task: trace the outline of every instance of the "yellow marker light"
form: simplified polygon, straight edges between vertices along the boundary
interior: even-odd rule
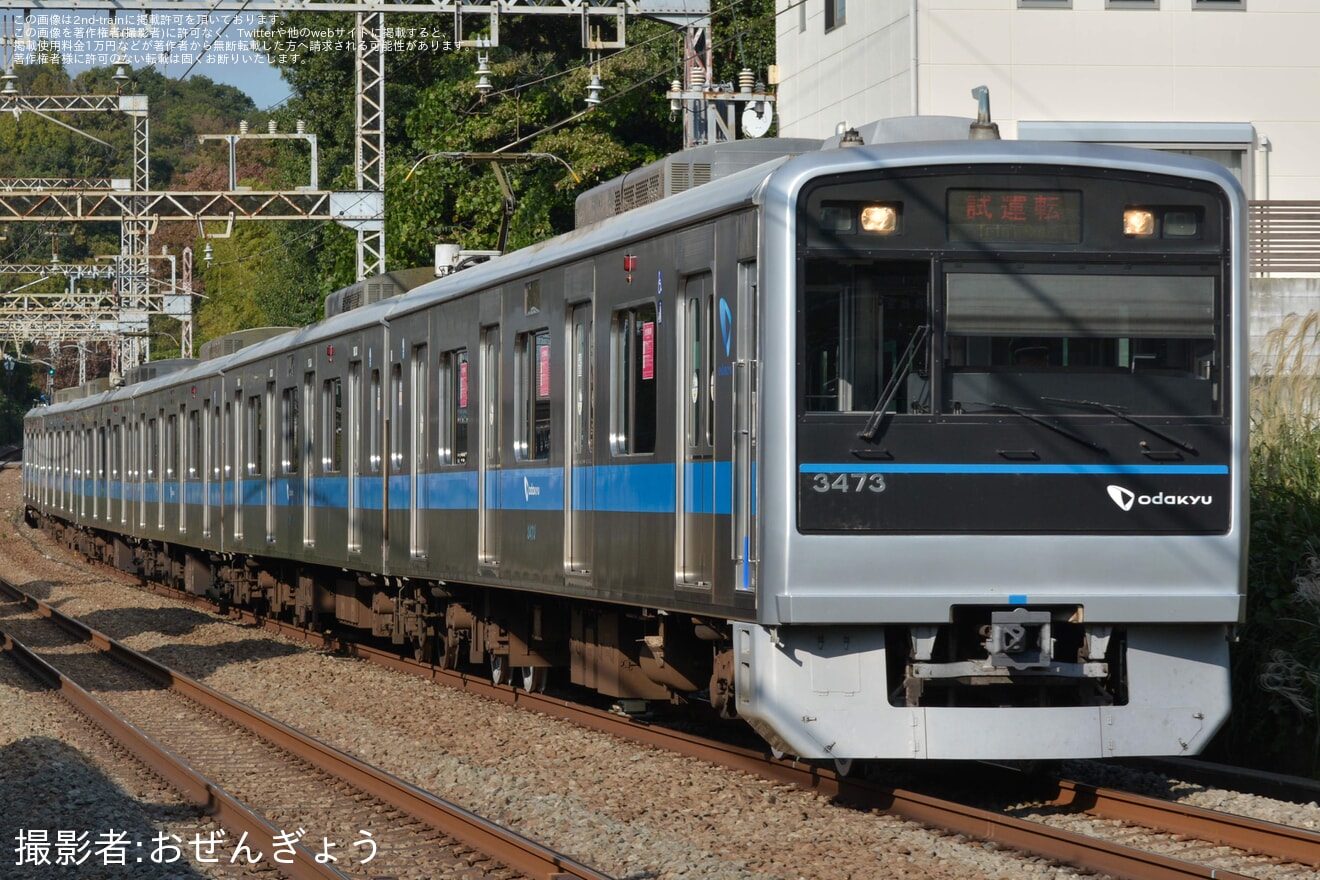
[[[860,224],[863,231],[873,233],[886,235],[894,233],[897,229],[898,221],[898,208],[893,205],[870,205],[862,209],[860,217]]]
[[[1123,224],[1124,234],[1128,236],[1141,237],[1148,237],[1155,234],[1155,217],[1153,211],[1142,209],[1128,209],[1124,211]]]

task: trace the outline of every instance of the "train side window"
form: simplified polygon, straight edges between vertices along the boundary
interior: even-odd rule
[[[647,304],[615,312],[611,326],[611,370],[612,378],[611,447],[614,455],[654,453],[656,440],[658,403],[656,368],[656,309],[654,304]]]
[[[302,388],[303,428],[302,432],[293,431],[297,438],[297,442],[302,443],[300,449],[303,460],[304,473],[308,475],[313,473],[315,458],[316,405],[315,394],[315,373],[307,372],[304,376]]]
[[[176,414],[170,414],[165,423],[164,454],[164,477],[171,480],[177,478],[178,425]]]
[[[280,465],[282,474],[298,474],[298,461],[299,411],[298,389],[291,387],[283,390],[281,404]]]
[[[501,465],[500,444],[501,416],[500,370],[501,342],[499,325],[483,327],[480,366],[482,380],[481,391],[481,402],[483,410],[482,444],[485,465],[497,466]]]
[[[157,419],[152,418],[148,420],[146,436],[146,479],[154,480],[158,474],[160,445],[158,438]]]
[[[221,460],[216,463],[224,469],[218,478],[228,480],[236,475],[235,444],[226,443],[224,440],[228,432],[232,431],[237,441],[237,431],[234,426],[235,412],[230,402],[226,400],[224,403],[222,419],[216,425],[218,443],[217,441],[216,447],[224,452]]]
[[[366,410],[368,424],[367,431],[367,459],[370,472],[379,474],[382,464],[381,434],[383,417],[383,393],[380,369],[376,368],[370,371],[368,398]]]
[[[469,420],[469,365],[467,349],[459,349],[444,353],[441,357],[438,388],[439,392],[439,432],[438,456],[440,465],[461,465],[467,462],[469,446],[468,436]]]
[[[322,445],[323,449],[322,468],[325,473],[339,473],[343,468],[343,398],[342,379],[334,378],[324,381],[322,388],[322,399],[323,429]]]
[[[390,425],[388,434],[389,452],[389,468],[392,473],[402,473],[404,464],[404,440],[407,430],[404,421],[404,393],[402,364],[396,363],[391,366],[389,390],[390,408]]]
[[[570,405],[572,411],[569,417],[573,425],[573,453],[577,455],[590,454],[593,445],[594,425],[594,393],[593,389],[591,321],[588,317],[584,323],[574,322],[572,335],[573,357],[573,390],[575,398]]]
[[[252,476],[259,476],[263,473],[264,427],[263,401],[261,395],[253,395],[248,398],[247,417],[247,433],[246,444],[248,452],[247,475]]]
[[[411,362],[411,393],[409,404],[413,416],[411,429],[413,433],[413,442],[411,450],[411,458],[415,471],[425,469],[428,463],[429,445],[429,369],[428,347],[424,344],[413,347]]]
[[[550,336],[548,328],[517,336],[515,351],[515,422],[519,433],[515,440],[515,459],[520,460],[548,460],[551,440],[550,419]]]
[[[710,290],[710,272],[685,281],[689,293],[696,291],[698,295],[691,295],[687,302],[686,331],[687,360],[684,394],[689,408],[687,418],[687,442],[689,446],[714,443],[714,426],[713,411],[715,386],[713,372],[714,298],[701,294]]]
[[[201,475],[200,457],[202,446],[202,437],[199,410],[192,410],[187,413],[186,443],[184,448],[186,476],[190,479],[199,479]]]

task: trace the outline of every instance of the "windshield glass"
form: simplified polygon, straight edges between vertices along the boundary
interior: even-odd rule
[[[941,411],[948,413],[984,411],[988,404],[1007,404],[1041,411],[1087,412],[1077,401],[1099,402],[1132,414],[1192,416],[1214,415],[1220,412],[1216,327],[1216,280],[1209,275],[1065,273],[965,271],[945,275],[946,310]]]
[[[1080,266],[1064,272],[1026,266],[955,264],[942,274],[941,290],[929,291],[936,266],[929,260],[842,259],[808,258],[803,303],[802,409],[807,413],[872,412],[890,381],[899,383],[886,409],[897,414],[937,413],[967,415],[1018,408],[1035,413],[1104,417],[1106,406],[1131,416],[1214,416],[1222,413],[1217,280],[1210,267],[1165,269]],[[905,375],[902,354],[924,324],[931,326]]]
[[[895,373],[906,366],[899,361],[918,328],[928,322],[929,262],[846,260],[809,260],[805,303],[805,409],[810,412],[871,412]],[[916,412],[929,402],[904,380],[889,405],[891,411]],[[929,358],[925,344],[913,360],[912,373],[926,373]]]

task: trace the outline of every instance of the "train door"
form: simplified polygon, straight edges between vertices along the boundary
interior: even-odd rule
[[[179,528],[180,532],[195,531],[201,508],[204,504],[204,492],[200,491],[205,472],[204,451],[204,435],[202,421],[207,405],[204,400],[200,409],[189,409],[186,413],[186,422],[184,446],[184,469],[183,478],[188,489],[180,492],[180,513]]]
[[[219,463],[217,458],[219,447],[218,429],[220,410],[207,398],[203,403],[203,431],[202,476],[202,537],[209,540],[212,535],[213,509],[216,500],[213,496],[213,487],[219,483]]]
[[[677,516],[676,553],[676,581],[681,586],[709,589],[713,578],[714,553],[715,471],[714,451],[715,427],[714,397],[715,387],[713,333],[714,315],[712,274],[705,272],[682,279],[678,325],[679,355],[677,359],[679,400],[678,411],[676,486]]]
[[[228,537],[232,538],[239,537],[234,534],[238,499],[238,450],[234,445],[239,432],[234,425],[235,415],[233,402],[226,400],[224,404],[224,414],[216,428],[220,431],[220,493],[220,543],[226,541],[226,526],[228,526]],[[224,396],[223,387],[220,396]]]
[[[270,515],[273,511],[271,497],[267,498],[268,521],[267,528],[267,544],[278,544],[281,552],[290,553],[295,545],[295,536],[299,528],[295,516],[301,518],[303,511],[301,504],[295,510],[292,503],[296,485],[301,492],[300,467],[302,463],[301,449],[299,444],[301,389],[298,385],[289,384],[278,389],[278,417],[271,418],[278,431],[270,442],[275,454],[271,459],[271,472],[279,474],[268,479],[273,484],[276,501],[287,508],[283,515],[284,533],[280,535]],[[294,358],[289,356],[287,373],[291,373]]]
[[[275,400],[275,383],[271,382],[266,385],[263,395],[259,399],[259,409],[254,420],[259,432],[254,442],[259,458],[256,475],[264,477],[263,485],[264,517],[264,535],[266,544],[274,543],[276,539],[276,519],[275,515],[276,477],[279,468],[275,452],[275,441],[279,435],[275,429],[277,411]]]
[[[118,521],[121,526],[128,523],[128,449],[126,439],[126,425],[122,417],[113,425],[114,475],[117,482],[118,504]]]
[[[430,371],[427,344],[413,346],[410,367],[411,392],[408,403],[408,410],[412,415],[411,446],[409,453],[409,533],[410,557],[414,559],[426,558],[427,552],[427,540],[426,529],[427,505],[422,502],[428,461],[429,439],[429,383]]]
[[[108,460],[106,428],[98,424],[95,429],[95,476],[93,506],[93,519],[100,519],[103,513],[103,506],[100,502],[103,496],[108,500],[107,464]]]
[[[255,540],[256,525],[264,520],[268,524],[269,518],[265,510],[271,487],[267,481],[270,470],[267,443],[270,432],[267,425],[267,415],[271,408],[266,405],[267,395],[272,393],[258,384],[255,393],[248,396],[246,414],[246,432],[244,444],[246,454],[244,474],[246,488],[251,485],[253,505],[247,505],[245,496],[243,532],[251,540]],[[262,511],[253,510],[259,498],[262,504]],[[256,520],[259,513],[263,520]]]
[[[349,366],[347,397],[347,410],[344,426],[349,430],[349,436],[344,444],[347,457],[345,472],[347,479],[347,548],[350,553],[361,552],[361,529],[359,503],[358,476],[360,419],[362,407],[362,360],[354,360]]]
[[[374,366],[369,371],[365,416],[367,421],[366,439],[367,447],[365,461],[371,478],[365,485],[374,494],[359,498],[362,511],[372,509],[372,497],[379,497],[378,515],[375,520],[376,537],[380,540],[375,549],[384,556],[388,538],[389,472],[385,462],[385,435],[388,425],[388,416],[385,404],[385,389],[380,366]],[[371,348],[367,350],[371,358]]]
[[[165,464],[168,460],[168,451],[171,447],[166,441],[166,414],[163,409],[157,409],[155,418],[149,419],[147,444],[146,448],[148,465],[148,479],[154,490],[155,530],[158,532],[164,529],[166,494],[165,488],[166,484]]]
[[[77,496],[76,513],[79,520],[85,520],[88,514],[88,494],[89,477],[91,469],[91,443],[89,439],[90,429],[83,427],[75,428],[75,445],[77,466],[76,475]]]
[[[321,429],[321,475],[316,492],[317,515],[337,534],[342,519],[332,513],[340,506],[339,497],[347,505],[348,487],[352,481],[345,469],[345,450],[351,439],[351,428],[346,434],[343,378],[334,376],[322,382]],[[314,520],[306,539],[315,546],[318,533]],[[332,485],[343,488],[337,496],[329,490]],[[337,551],[332,540],[326,550],[330,553]],[[332,505],[327,502],[332,498],[336,501]],[[326,556],[327,551],[318,555]]]
[[[232,429],[232,437],[229,446],[231,451],[229,463],[232,467],[232,538],[236,546],[243,539],[244,465],[243,451],[244,447],[244,405],[241,388],[235,391],[230,422]]]
[[[175,526],[179,533],[187,532],[187,506],[186,499],[188,482],[195,476],[195,462],[191,457],[195,448],[191,443],[192,435],[190,428],[189,415],[186,404],[181,404],[175,424],[175,435],[178,446],[176,451],[175,462],[176,521]]]
[[[733,337],[732,433],[732,476],[731,487],[732,541],[731,556],[735,564],[735,591],[755,591],[755,563],[759,554],[756,544],[754,483],[757,452],[757,406],[759,385],[757,283],[755,262],[738,263],[737,313],[726,318],[723,300],[720,305],[721,335]]]
[[[302,531],[302,546],[307,547],[314,546],[313,469],[315,465],[315,440],[317,428],[316,393],[316,373],[310,370],[304,374],[302,389],[302,422],[301,435],[298,440],[302,461],[301,465]]]
[[[136,511],[137,515],[136,520],[139,531],[145,529],[147,500],[146,488],[147,484],[147,460],[145,446],[145,428],[147,419],[145,413],[141,413],[138,418],[134,427],[134,439],[133,444],[135,463],[134,473],[136,486],[135,497]]]
[[[589,575],[593,564],[594,504],[594,368],[593,303],[585,302],[572,305],[569,317],[567,349],[569,353],[566,395],[568,413],[565,422],[569,435],[565,458],[566,516],[565,553],[568,573],[578,575]]]
[[[499,551],[501,502],[500,493],[501,462],[500,453],[500,325],[493,325],[482,328],[478,378],[480,393],[480,454],[478,472],[478,513],[479,517],[478,550],[480,564],[499,565]]]
[[[388,379],[386,404],[384,408],[384,440],[387,460],[382,480],[381,528],[382,532],[381,557],[383,563],[389,559],[391,531],[390,526],[390,510],[391,480],[405,478],[405,447],[411,433],[405,428],[403,362],[391,357]],[[393,488],[403,489],[399,486]]]

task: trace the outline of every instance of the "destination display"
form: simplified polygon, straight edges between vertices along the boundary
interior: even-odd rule
[[[1018,243],[1081,243],[1082,235],[1080,191],[997,189],[948,189],[947,197],[948,238],[952,242]]]

